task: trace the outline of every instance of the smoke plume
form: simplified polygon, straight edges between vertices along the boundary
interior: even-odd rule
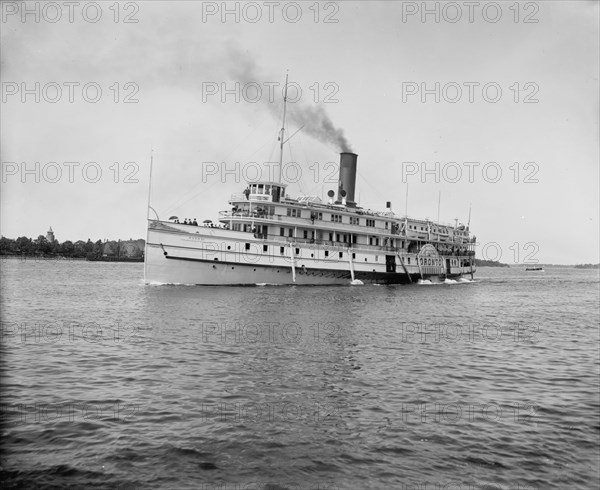
[[[300,100],[287,105],[287,119],[299,127],[303,126],[302,131],[319,141],[325,144],[334,146],[343,152],[352,152],[351,147],[342,129],[335,126],[323,106],[309,105]],[[278,80],[266,77],[262,74],[254,61],[248,53],[230,45],[229,47],[231,60],[230,75],[242,84],[257,83],[261,85],[265,82],[273,82]],[[275,89],[275,100],[270,100],[265,92],[260,102],[267,104],[267,109],[277,118],[281,118],[283,105],[282,94],[284,81]],[[308,97],[307,89],[302,97]]]
[[[323,107],[323,106],[305,106],[301,102],[297,105],[293,105],[289,113],[289,120],[300,126],[304,126],[303,130],[312,137],[326,144],[332,144],[339,148],[342,152],[352,152],[351,147],[341,128],[336,128]]]

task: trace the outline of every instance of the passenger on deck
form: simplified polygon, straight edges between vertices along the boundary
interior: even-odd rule
[[[188,224],[188,220],[186,217],[183,224],[187,224],[186,225]]]
[[[198,226],[198,223],[195,217],[192,224],[195,226]]]

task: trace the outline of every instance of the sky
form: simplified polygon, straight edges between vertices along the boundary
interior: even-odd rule
[[[283,179],[291,196],[326,195],[336,184],[340,150],[351,150],[359,155],[356,197],[362,207],[383,211],[390,200],[395,214],[436,220],[469,224],[478,241],[478,257],[510,263],[536,262],[573,264],[599,262],[599,5],[598,1],[473,2],[214,2],[153,0],[132,2],[20,2],[2,1],[0,78],[3,86],[0,125],[0,159],[2,164],[0,232],[5,237],[38,236],[52,227],[58,240],[146,238],[147,201],[162,220],[174,216],[216,220],[232,194],[244,191],[246,179],[276,180],[284,80],[289,76],[286,137]]]

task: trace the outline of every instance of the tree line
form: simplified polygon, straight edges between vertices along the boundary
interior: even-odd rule
[[[86,241],[80,240],[74,242],[67,240],[61,243],[56,240],[50,242],[44,235],[39,235],[37,239],[33,239],[23,236],[16,239],[12,239],[4,237],[0,238],[0,255],[9,255],[55,257],[58,256],[69,258],[74,258],[97,259],[103,256],[115,256],[119,255],[124,257],[139,258],[143,257],[143,250],[138,247],[129,247],[129,250],[121,246],[120,242],[114,241],[103,242],[100,239],[92,243],[91,238]]]

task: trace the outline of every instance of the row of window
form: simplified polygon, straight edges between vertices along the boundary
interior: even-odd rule
[[[437,266],[443,266],[443,257],[437,258],[420,258],[420,264],[426,266],[436,265]],[[458,259],[450,259],[451,263],[451,266],[458,266]],[[296,256],[301,256],[301,249],[296,247],[294,251]],[[286,247],[280,247],[280,255],[286,255]],[[268,253],[269,248],[268,245],[263,245],[263,253]],[[245,243],[245,250],[250,251],[251,243]],[[324,250],[324,257],[330,257],[330,251]],[[338,256],[340,259],[344,259],[344,252],[338,252]],[[409,265],[411,264],[411,258],[407,256],[406,260],[406,264]],[[356,255],[353,251],[352,255],[352,259],[356,259]],[[374,256],[375,261],[378,261],[378,255]],[[311,252],[310,256],[312,259],[315,255]],[[365,258],[364,260],[366,261],[369,259]],[[228,247],[229,250],[232,247]]]
[[[328,234],[328,241],[333,242],[358,244],[358,236],[355,234],[349,234],[330,232]],[[307,240],[310,239],[315,240],[315,230],[302,230],[303,235],[303,239]],[[374,246],[380,246],[380,238],[376,236],[369,236],[368,244]],[[385,238],[382,243],[386,246],[394,247],[395,242],[393,238]],[[290,239],[294,237],[294,228],[287,228],[287,235]],[[280,226],[280,237],[286,237],[286,228]],[[404,247],[404,241],[400,241],[400,248]],[[233,230],[239,229],[239,225],[234,225]],[[319,239],[322,239],[320,232],[319,234]]]
[[[302,218],[302,209],[291,208],[287,208],[287,216],[289,217]],[[340,223],[344,223],[343,215],[331,213],[331,222]],[[323,212],[311,212],[310,216],[311,220],[323,220]],[[350,216],[349,219],[349,223],[352,225],[360,225],[360,217]],[[366,219],[366,226],[375,227],[375,219]],[[385,222],[385,228],[388,229],[388,222]]]
[[[302,218],[302,209],[294,208],[287,208],[287,217]],[[266,215],[274,215],[275,210],[275,206],[265,206],[262,208],[256,208]],[[340,223],[344,223],[343,215],[331,213],[331,222]],[[323,212],[312,212],[310,214],[311,220],[323,220]],[[360,226],[360,218],[356,216],[349,216],[349,224]],[[427,227],[409,224],[408,227],[409,230],[423,231],[427,231]],[[376,219],[366,218],[365,223],[366,227],[375,227],[376,223]],[[431,231],[435,233],[447,232],[447,230],[436,228],[432,228]],[[248,211],[247,205],[240,208],[237,208],[233,211]],[[385,229],[389,229],[389,222],[385,221],[384,224]]]
[[[302,218],[302,209],[292,208],[287,208],[287,217]],[[337,214],[331,214],[331,221],[337,223],[343,223],[343,215]],[[323,220],[323,212],[311,212],[311,220]],[[360,218],[355,216],[350,216],[349,221],[350,225],[355,225],[360,226]],[[365,223],[366,227],[375,227],[376,223],[376,219],[366,218]],[[428,229],[424,226],[410,225],[407,227],[412,230],[426,231]],[[385,229],[389,229],[389,222],[385,221],[384,223]],[[444,230],[435,228],[431,230],[436,233]],[[270,209],[271,215],[274,213]]]
[[[280,255],[286,255],[286,247],[280,247]],[[295,248],[294,252],[296,256],[301,256],[301,251],[299,248]],[[345,258],[344,257],[344,252],[338,252],[338,257],[341,259]],[[330,257],[330,251],[325,250],[324,253],[324,257]],[[268,247],[264,246],[262,251],[267,252],[268,251]],[[352,259],[356,259],[356,254],[352,252]],[[314,253],[311,253],[310,256],[312,258],[314,257]],[[378,261],[378,256],[375,256],[375,261]],[[366,261],[369,259],[365,258],[364,260]]]

